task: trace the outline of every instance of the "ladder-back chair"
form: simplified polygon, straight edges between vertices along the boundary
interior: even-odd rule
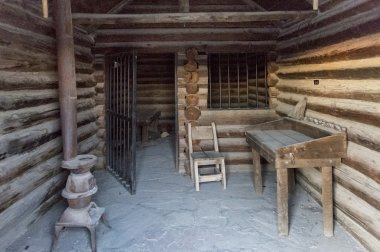
[[[205,182],[216,181],[222,181],[224,190],[226,187],[226,183],[225,160],[223,154],[219,152],[219,148],[217,139],[215,123],[213,121],[210,126],[192,126],[190,122],[187,125],[187,130],[189,150],[190,167],[191,175],[193,181],[195,180],[196,191],[199,191],[199,183]],[[201,174],[199,166],[210,166],[215,165],[214,173],[205,175]],[[196,144],[196,151],[195,148],[194,143],[202,143],[202,141],[208,141],[212,140],[213,150],[204,150],[200,145]]]

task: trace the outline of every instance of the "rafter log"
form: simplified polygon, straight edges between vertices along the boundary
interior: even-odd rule
[[[98,30],[96,33],[96,43],[115,42],[126,42],[149,41],[182,41],[186,40],[191,41],[234,41],[232,40],[241,41],[272,40],[277,38],[280,29],[274,28],[163,28],[159,29],[112,29]]]
[[[148,14],[97,14],[77,13],[73,14],[73,22],[76,24],[91,24],[95,25],[110,24],[153,24],[162,23],[166,24],[185,23],[231,23],[257,22],[266,21],[274,21],[294,19],[294,18],[309,17],[312,15],[316,15],[316,11],[272,11],[268,12],[225,12],[203,13],[163,13],[146,15]]]
[[[107,12],[107,13],[111,14],[115,14],[121,12],[125,7],[126,6],[130,4],[134,0],[122,0]],[[91,32],[95,31],[98,27],[99,29],[99,25],[91,25],[86,29],[90,32]]]
[[[128,5],[122,10],[126,13],[130,13],[130,14],[134,13],[138,14],[145,13],[174,13],[178,11],[178,6],[174,5],[166,4],[155,5],[143,4],[137,4],[133,5]],[[191,5],[191,12],[224,12],[243,11],[247,11],[247,6],[244,4],[217,5],[217,4],[200,4],[196,5]]]
[[[270,41],[170,41],[172,42],[167,41],[159,42],[155,41],[139,42],[126,42],[104,43],[97,43],[94,49],[94,53],[98,53],[102,54],[110,52],[116,52],[125,50],[132,49],[136,50],[140,52],[174,52],[185,49],[189,47],[196,47],[199,51],[214,52],[236,52],[240,51],[253,52],[266,52],[274,50],[276,43],[275,39]]]
[[[254,10],[265,11],[267,10],[260,5],[255,2],[256,1],[250,0],[243,0],[243,2]]]

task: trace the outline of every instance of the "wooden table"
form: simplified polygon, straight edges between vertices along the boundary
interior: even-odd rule
[[[341,164],[341,158],[345,156],[347,151],[347,146],[346,133],[313,124],[308,122],[287,118],[282,118],[271,122],[255,125],[246,132],[246,140],[252,149],[254,168],[255,166],[255,189],[257,193],[262,193],[262,185],[260,156],[264,158],[269,162],[275,164],[277,180],[277,200],[278,230],[281,235],[288,236],[288,192],[294,181],[293,168],[304,168],[321,167],[322,173],[322,200],[323,210],[324,232],[325,236],[333,236],[333,206],[332,183],[332,167]]]
[[[161,113],[160,111],[153,111],[150,113],[146,113],[148,112],[142,113],[138,113],[137,118],[137,126],[141,128],[141,142],[143,143],[148,141],[149,135],[149,128],[151,128],[155,131],[158,132],[158,124]]]

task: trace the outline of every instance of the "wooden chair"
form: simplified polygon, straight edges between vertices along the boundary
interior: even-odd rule
[[[192,126],[190,122],[187,125],[189,152],[190,163],[191,177],[193,181],[195,180],[196,191],[199,191],[199,183],[205,182],[216,181],[222,181],[224,190],[226,187],[226,183],[225,160],[223,154],[219,152],[215,123],[211,123],[211,126]],[[200,145],[199,150],[194,151],[194,142],[207,141],[211,140],[213,144],[213,150],[209,151],[208,150],[204,151]],[[212,166],[215,165],[215,172],[211,174],[204,175],[200,174],[200,166]]]

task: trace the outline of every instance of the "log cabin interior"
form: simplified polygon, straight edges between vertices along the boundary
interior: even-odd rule
[[[380,2],[376,0],[135,0],[0,0],[0,251],[11,251],[132,251],[379,251],[380,245]],[[188,122],[194,127],[216,124],[217,141],[226,166],[227,187],[224,191],[219,182],[201,183],[198,193],[190,176],[193,167],[189,153]],[[190,141],[205,154],[214,146],[209,141]]]

